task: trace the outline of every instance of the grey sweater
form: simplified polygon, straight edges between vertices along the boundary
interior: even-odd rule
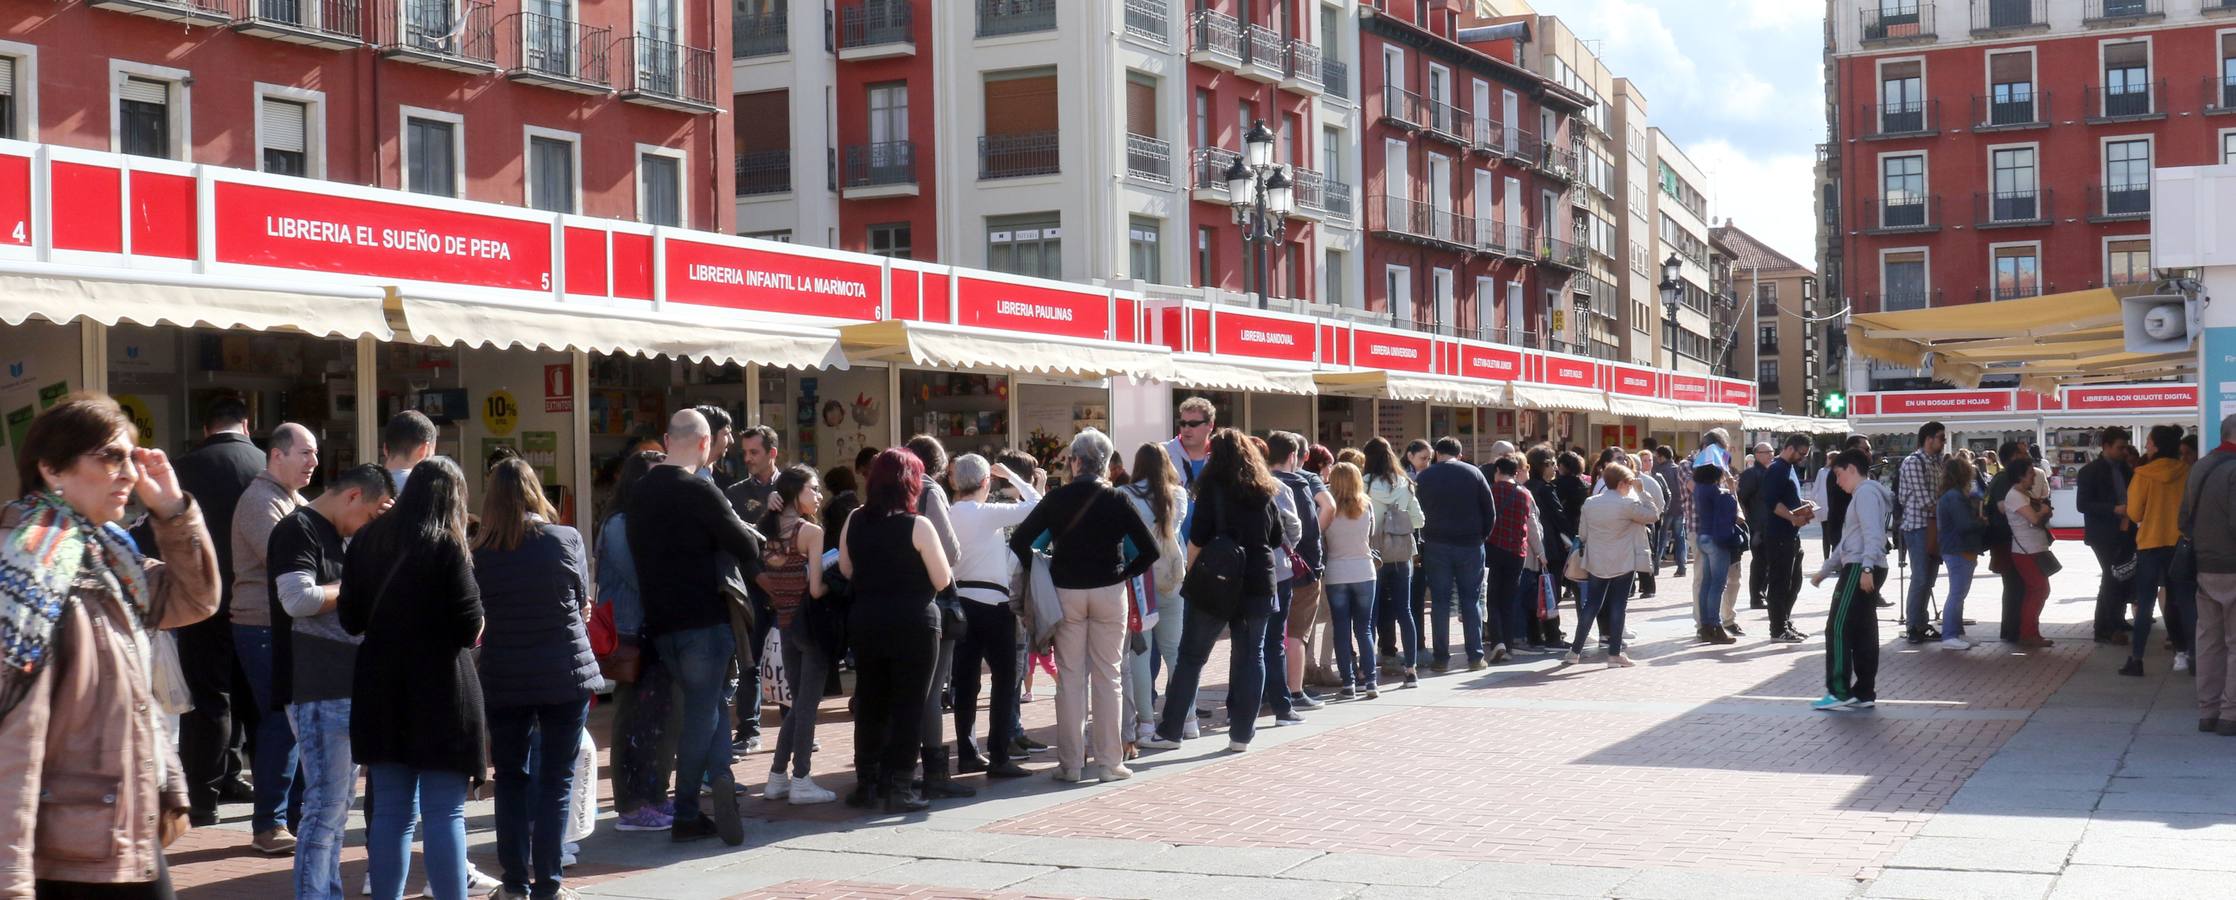
[[[2201,573],[2236,573],[2236,464],[2227,459],[2227,451],[2216,450],[2192,466],[2182,501],[2178,520],[2183,534],[2191,539],[2196,556],[2197,571]]]
[[[1886,563],[1887,527],[1893,503],[1891,492],[1880,482],[1867,478],[1860,482],[1846,511],[1839,543],[1831,549],[1819,571],[1820,576],[1836,576],[1845,565],[1860,565],[1867,569],[1883,567]]]

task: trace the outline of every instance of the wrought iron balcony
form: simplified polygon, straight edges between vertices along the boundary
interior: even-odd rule
[[[217,25],[232,22],[236,17],[229,0],[89,0],[90,4],[97,8],[143,16],[188,25]]]
[[[2054,221],[2053,202],[2053,191],[2049,189],[1975,193],[1975,226],[1980,229],[2045,225]]]
[[[1126,137],[1126,162],[1128,175],[1161,184],[1171,184],[1171,146],[1169,142],[1153,137],[1128,133]]]
[[[842,197],[857,199],[868,197],[914,195],[918,181],[916,162],[912,140],[896,140],[884,142],[850,145],[845,148],[841,180]]]
[[[610,28],[589,26],[564,18],[524,12],[507,17],[501,25],[512,36],[511,56],[506,65],[508,78],[585,94],[604,94],[611,91],[608,50],[613,42]]]
[[[2087,212],[2089,221],[2098,222],[2148,219],[2153,208],[2149,182],[2145,180],[2135,182],[2091,185],[2088,190]]]
[[[1938,100],[1916,100],[1900,103],[1893,103],[1876,106],[1866,106],[1861,109],[1864,131],[1859,137],[1866,140],[1932,136],[1938,133]]]
[[[1287,44],[1285,75],[1281,82],[1283,88],[1310,93],[1320,93],[1323,89],[1324,70],[1319,47],[1303,40],[1291,40]]]
[[[913,36],[913,5],[907,0],[863,0],[840,10],[838,49],[842,59],[864,59],[911,55],[915,52]]]
[[[2226,75],[2219,77],[2209,77],[2204,80],[2203,91],[2205,98],[2204,113],[2208,115],[2219,115],[2236,112],[2236,75]]]
[[[1057,0],[977,0],[977,37],[986,37],[1056,30]]]
[[[1861,41],[1865,44],[1930,41],[1937,37],[1935,26],[1935,4],[1931,2],[1875,4],[1859,10],[1859,25]]]
[[[1475,129],[1471,146],[1475,151],[1495,156],[1505,155],[1507,151],[1507,128],[1495,115],[1475,118]]]
[[[1474,220],[1449,209],[1436,207],[1429,203],[1390,195],[1378,195],[1369,198],[1367,230],[1378,235],[1465,251],[1474,248]]]
[[[714,52],[710,49],[687,46],[642,35],[627,38],[630,79],[619,95],[625,101],[691,113],[716,112]]]
[[[1332,56],[1323,55],[1321,62],[1322,70],[1321,82],[1324,90],[1327,95],[1346,99],[1350,99],[1349,88],[1349,74],[1347,64]]]
[[[1977,132],[2008,129],[2012,130],[2045,127],[2052,121],[2050,92],[2009,90],[2000,96],[1976,96],[1971,97],[1972,129]]]
[[[791,189],[791,152],[788,148],[737,153],[735,161],[735,195],[742,197],[789,193]]]
[[[2163,102],[2166,82],[2159,80],[2115,86],[2097,86],[2088,88],[2087,120],[2092,123],[2130,121],[2165,117]]]
[[[1977,38],[2031,31],[2047,30],[2049,26],[2045,0],[1971,0],[1971,34]]]
[[[1233,16],[1205,9],[1194,15],[1190,28],[1190,61],[1204,64],[1230,71],[1239,71],[1244,62],[1240,24]]]
[[[1938,195],[1907,194],[1881,198],[1869,198],[1861,205],[1861,212],[1868,218],[1859,225],[1862,233],[1875,234],[1935,231],[1941,227]]]
[[[1306,215],[1314,218],[1350,221],[1353,215],[1353,202],[1349,185],[1316,171],[1293,167],[1289,173],[1293,186],[1293,194],[1297,208]]]
[[[1464,148],[1471,145],[1475,129],[1472,114],[1449,103],[1431,98],[1423,98],[1420,108],[1427,113],[1427,135]]]
[[[784,54],[788,52],[789,4],[779,3],[772,8],[750,12],[740,12],[733,20],[733,58],[744,59]]]
[[[984,180],[1056,174],[1060,171],[1058,133],[1051,131],[1019,134],[981,136],[979,143],[980,168],[979,179]]]
[[[1279,82],[1286,73],[1285,42],[1279,32],[1267,27],[1253,24],[1242,28],[1241,38],[1244,66],[1238,71],[1246,77],[1267,82]]]
[[[1385,85],[1380,93],[1381,108],[1378,113],[1380,119],[1410,129],[1419,129],[1425,126],[1428,118],[1425,101],[1418,95],[1391,85]]]
[[[1585,267],[1587,259],[1586,246],[1574,241],[1540,235],[1535,250],[1535,257],[1539,262],[1579,271]]]
[[[1542,165],[1544,142],[1533,130],[1521,127],[1509,127],[1504,134],[1507,145],[1505,151],[1506,156],[1528,165],[1535,166]]]
[[[1197,199],[1212,199],[1225,202],[1227,192],[1226,171],[1241,157],[1238,152],[1216,147],[1201,147],[1191,151],[1191,187],[1198,192]]]
[[[1563,148],[1551,143],[1545,143],[1542,148],[1541,162],[1546,172],[1557,178],[1573,182],[1576,178],[1577,154],[1573,148]]]
[[[1475,250],[1505,257],[1527,259],[1535,257],[1536,233],[1534,229],[1520,224],[1512,224],[1496,218],[1479,218],[1474,221]]]
[[[1914,288],[1889,291],[1882,293],[1865,293],[1865,301],[1856,312],[1880,311],[1885,312],[1903,311],[1939,307],[1944,305],[1945,292],[1940,289],[1927,290]]]
[[[495,14],[492,0],[472,0],[455,6],[451,0],[383,0],[377,12],[376,47],[383,57],[464,73],[484,73],[496,69]]]
[[[1169,42],[1169,4],[1160,0],[1126,0],[1124,10],[1124,26],[1127,33],[1162,46]]]
[[[2162,19],[2165,15],[2163,0],[2087,0],[2083,21],[2084,25],[2126,26]]]
[[[280,41],[330,49],[341,49],[363,45],[364,11],[360,0],[235,0],[233,28],[239,32]]]

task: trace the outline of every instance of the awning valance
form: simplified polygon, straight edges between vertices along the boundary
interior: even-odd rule
[[[918,366],[995,369],[1100,378],[1121,375],[1145,379],[1163,379],[1172,375],[1171,353],[1164,348],[1124,342],[988,331],[981,329],[899,320],[892,320],[841,327],[841,341],[847,352],[865,357],[897,357]]]
[[[179,326],[290,332],[354,339],[365,335],[386,341],[393,336],[383,309],[385,291],[378,287],[333,286],[311,289],[295,283],[46,264],[30,267],[0,263],[0,320],[14,326],[34,317],[65,324],[82,317],[106,325],[128,322],[144,325],[166,323]]]
[[[2049,391],[2073,376],[2162,375],[2195,367],[2193,354],[2146,355],[2125,353],[2119,295],[2110,289],[2092,289],[2046,296],[1907,311],[1854,315],[1848,326],[1849,346],[1864,357],[1903,367],[1931,366],[1935,378],[1962,387],[1976,387],[1987,374],[2017,374],[2026,388]]]
[[[1345,372],[1324,372],[1313,375],[1323,391],[1377,397],[1394,400],[1458,406],[1502,406],[1508,403],[1507,384],[1499,382],[1488,382],[1444,376],[1398,372],[1376,369],[1362,369]]]
[[[1202,389],[1293,395],[1311,395],[1319,393],[1311,371],[1269,368],[1215,361],[1199,354],[1174,355],[1171,374],[1166,380],[1174,384]]]
[[[1673,421],[1707,425],[1735,423],[1741,421],[1742,411],[1736,407],[1727,405],[1694,403],[1673,403],[1670,417]]]
[[[1670,420],[1675,418],[1671,404],[1658,400],[1613,394],[1608,394],[1605,398],[1608,413],[1628,417]]]
[[[1749,431],[1765,431],[1777,433],[1829,434],[1844,434],[1852,431],[1850,424],[1845,418],[1822,418],[1762,412],[1745,411],[1739,415],[1742,428]]]
[[[1609,410],[1607,393],[1597,389],[1517,382],[1510,385],[1511,404],[1517,408],[1556,411],[1604,412]]]
[[[411,340],[427,344],[507,347],[669,357],[704,362],[768,365],[796,369],[814,368],[843,369],[847,365],[836,330],[763,323],[715,322],[664,317],[657,319],[592,307],[528,307],[406,295],[400,298]]]

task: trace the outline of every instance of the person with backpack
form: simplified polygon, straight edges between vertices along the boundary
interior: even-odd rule
[[[2002,466],[1989,482],[1985,495],[1988,523],[1984,537],[1985,545],[1991,554],[1990,568],[2000,577],[2002,586],[2000,640],[2016,644],[2021,638],[2021,612],[2027,588],[2013,561],[2012,535],[2008,517],[2002,513],[2004,503],[2020,476],[2033,468],[2025,445],[2012,441],[2005,441],[1996,455]]]
[[[1285,690],[1291,706],[1298,709],[1317,709],[1325,704],[1302,688],[1308,655],[1305,640],[1322,604],[1323,533],[1335,513],[1335,505],[1324,482],[1301,466],[1308,444],[1298,433],[1277,431],[1268,436],[1269,465],[1276,480],[1289,490],[1299,518],[1300,534],[1293,547],[1292,577],[1281,585],[1282,605],[1286,615],[1283,657],[1285,664]]]
[[[1417,551],[1416,534],[1425,521],[1412,478],[1400,467],[1400,459],[1388,439],[1378,436],[1367,442],[1362,472],[1375,516],[1369,539],[1379,558],[1375,582],[1374,615],[1377,627],[1395,635],[1388,660],[1395,660],[1405,688],[1416,687],[1421,637],[1413,607],[1414,558]]]
[[[1155,737],[1157,713],[1153,662],[1162,658],[1168,667],[1178,658],[1185,616],[1185,601],[1179,592],[1186,568],[1186,552],[1181,546],[1180,529],[1181,511],[1186,498],[1179,484],[1178,474],[1162,444],[1144,443],[1137,448],[1129,471],[1135,479],[1123,489],[1135,513],[1154,534],[1160,553],[1156,564],[1135,581],[1137,591],[1151,596],[1152,602],[1145,604],[1137,598],[1137,606],[1154,610],[1154,623],[1145,623],[1148,635],[1127,654],[1126,701],[1134,715],[1135,733],[1128,740],[1135,743]],[[1193,698],[1189,698],[1188,708],[1193,711]],[[1194,727],[1192,713],[1187,724]]]

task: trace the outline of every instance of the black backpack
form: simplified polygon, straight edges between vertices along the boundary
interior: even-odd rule
[[[1218,527],[1210,542],[1200,550],[1195,561],[1187,570],[1182,585],[1182,593],[1191,609],[1199,609],[1222,621],[1232,619],[1240,610],[1246,585],[1248,566],[1246,549],[1232,536],[1232,522],[1227,513],[1227,499],[1223,491],[1213,489],[1213,510],[1218,520]]]

